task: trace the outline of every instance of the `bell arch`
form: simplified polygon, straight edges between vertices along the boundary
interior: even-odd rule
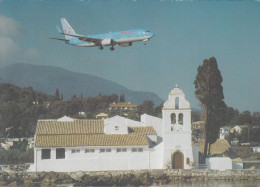
[[[183,122],[183,113],[179,113],[178,116],[178,124],[181,124],[182,126]]]
[[[171,124],[175,124],[176,122],[176,115],[177,114],[173,113],[171,115]]]

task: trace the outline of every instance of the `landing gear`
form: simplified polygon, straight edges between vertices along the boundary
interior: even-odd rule
[[[144,39],[146,40],[143,40],[145,46],[147,44],[145,43],[149,40],[148,39]]]
[[[114,51],[115,48],[113,46],[109,48],[111,49],[109,50]]]
[[[103,46],[101,44],[99,47],[100,50],[103,50]]]

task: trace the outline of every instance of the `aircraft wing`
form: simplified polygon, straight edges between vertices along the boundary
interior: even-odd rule
[[[50,39],[54,39],[64,41],[68,41],[70,40],[58,38],[48,38]]]
[[[75,35],[62,33],[62,34],[71,36],[76,37],[80,40],[82,40],[88,42],[92,42],[96,44],[97,45],[99,45],[103,39],[95,38],[87,37],[79,35]]]

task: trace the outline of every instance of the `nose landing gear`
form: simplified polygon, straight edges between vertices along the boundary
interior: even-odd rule
[[[149,40],[148,39],[144,39],[146,40],[143,40],[145,46],[147,44],[145,43]]]

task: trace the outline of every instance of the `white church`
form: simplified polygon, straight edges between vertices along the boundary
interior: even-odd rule
[[[34,160],[34,164],[30,169],[36,171],[52,171],[61,172],[84,171],[126,170],[157,169],[171,168],[176,169],[190,169],[198,164],[198,148],[192,146],[191,127],[191,109],[190,104],[185,98],[183,91],[176,86],[169,94],[168,99],[164,104],[162,111],[162,119],[145,114],[141,116],[141,121],[135,121],[123,117],[117,116],[103,120],[82,120],[65,117],[55,120],[38,120],[35,137]]]

